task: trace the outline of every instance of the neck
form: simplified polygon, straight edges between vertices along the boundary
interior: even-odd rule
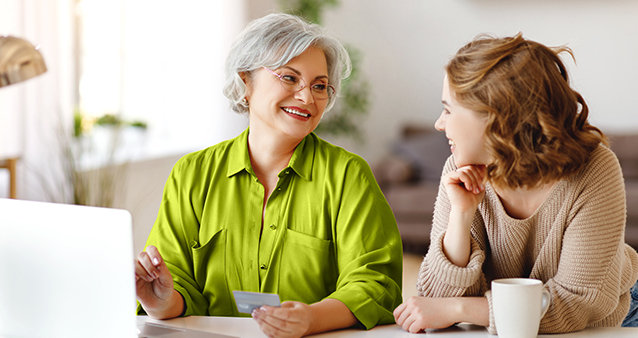
[[[505,188],[493,186],[495,191],[499,197],[505,210],[511,217],[519,219],[525,219],[531,217],[547,198],[550,194],[553,188],[558,181],[554,181],[531,188],[516,188],[516,189],[505,187]]]
[[[258,176],[268,176],[275,175],[288,165],[296,147],[300,143],[302,139],[297,139],[278,133],[276,134],[269,131],[265,131],[258,127],[253,128],[252,124],[248,136],[248,148],[253,169]]]

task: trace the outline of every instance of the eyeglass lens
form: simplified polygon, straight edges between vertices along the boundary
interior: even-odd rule
[[[279,74],[265,67],[265,68],[274,75],[278,77],[283,88],[291,92],[297,92],[305,88],[306,84],[304,80],[300,77],[294,74],[287,73]],[[334,95],[335,91],[334,87],[326,83],[322,82],[317,82],[310,85],[310,90],[312,94],[315,99],[327,99]]]

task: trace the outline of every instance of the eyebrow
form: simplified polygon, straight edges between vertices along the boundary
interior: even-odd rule
[[[290,70],[299,76],[301,76],[301,73],[297,70],[289,66],[283,66],[280,68],[285,68]],[[328,79],[328,76],[324,75],[320,75],[314,78],[316,79],[313,80],[324,79]]]
[[[441,101],[443,105],[448,106],[449,106],[449,103],[447,101],[443,100]]]

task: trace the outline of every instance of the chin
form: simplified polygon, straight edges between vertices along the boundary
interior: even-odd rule
[[[452,154],[454,163],[457,168],[459,168],[465,165],[463,163],[461,159],[460,161],[457,156],[454,154]]]
[[[465,167],[466,166],[471,165],[474,163],[465,161],[462,157],[459,157],[454,154],[453,155],[454,162],[457,168]]]
[[[302,139],[308,135],[313,131],[311,130],[303,130],[295,128],[294,129],[290,129],[285,132],[288,135],[295,138]]]

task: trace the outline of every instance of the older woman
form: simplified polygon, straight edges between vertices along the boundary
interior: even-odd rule
[[[232,294],[232,290],[277,293],[284,302],[280,308],[265,306],[251,314],[268,336],[294,337],[361,324],[365,328],[393,321],[392,311],[401,301],[402,256],[400,238],[395,219],[366,162],[360,157],[324,141],[312,133],[326,111],[333,105],[342,77],[349,73],[349,58],[343,46],[320,27],[290,15],[272,14],[251,23],[234,43],[226,64],[227,81],[224,92],[236,112],[249,114],[250,128],[235,138],[185,156],[175,165],[166,185],[158,217],[147,242],[147,249],[138,256],[136,268],[139,312],[158,318],[194,315],[239,316]]]
[[[452,155],[445,165],[435,209],[430,248],[421,266],[417,286],[420,297],[413,297],[394,311],[397,323],[410,332],[449,326],[458,322],[468,322],[486,326],[490,332],[495,333],[489,284],[496,278],[527,277],[541,280],[551,296],[549,308],[540,325],[540,333],[562,333],[600,326],[636,325],[636,287],[633,288],[633,308],[630,290],[638,278],[638,253],[624,242],[625,218],[625,194],[621,169],[615,156],[606,145],[606,139],[602,132],[588,123],[588,107],[580,94],[570,88],[566,69],[558,55],[569,48],[551,49],[539,43],[525,39],[520,35],[508,38],[480,37],[460,49],[446,67],[442,99],[444,110],[434,126],[449,138]]]

